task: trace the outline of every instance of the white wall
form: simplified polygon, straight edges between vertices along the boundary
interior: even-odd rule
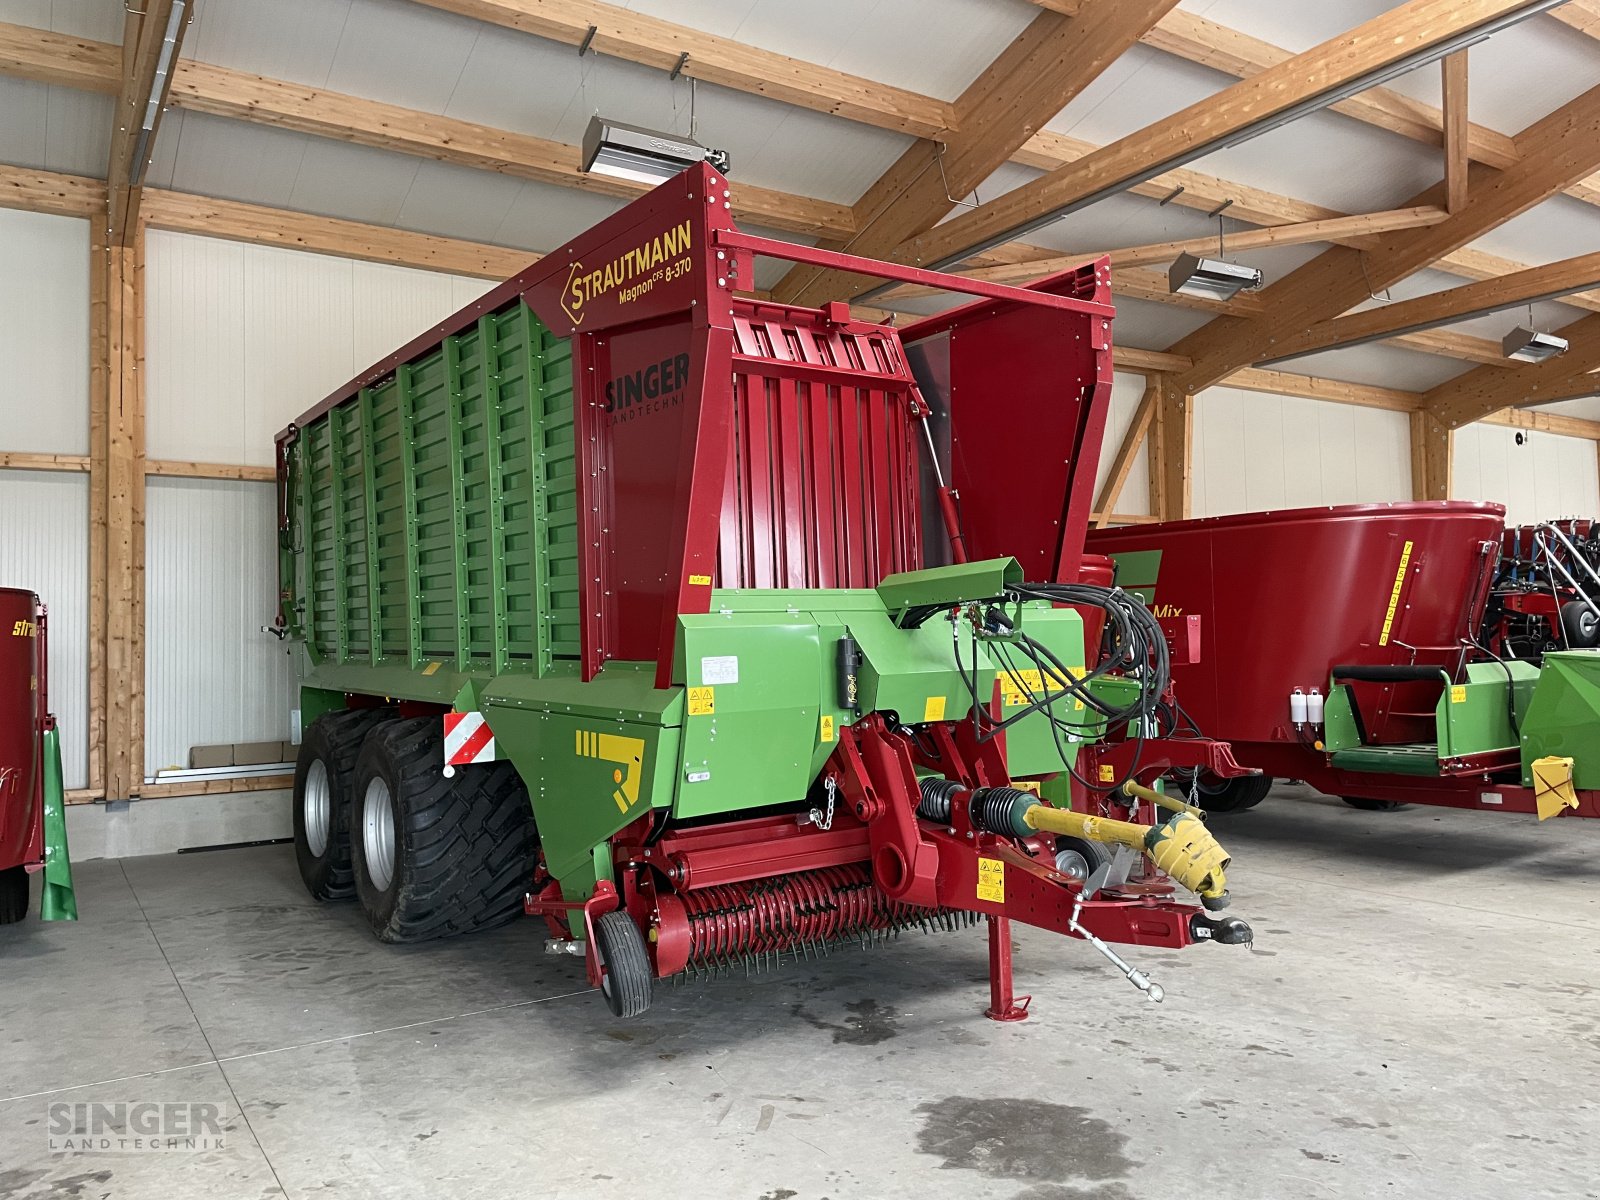
[[[1112,399],[1094,490],[1094,499],[1096,503],[1110,474],[1113,462],[1131,423],[1145,388],[1145,377],[1136,374],[1115,372]],[[1142,448],[1136,456],[1114,507],[1117,514],[1142,515],[1150,512],[1148,451]]]
[[[273,434],[332,390],[494,286],[485,281],[154,230],[146,244],[147,452],[153,458],[272,465]]]
[[[150,458],[271,466],[274,433],[337,387],[489,289],[494,283],[176,233],[151,232],[146,250],[147,445]],[[275,639],[259,631],[276,613],[275,491],[268,483],[151,479],[147,521],[147,775],[166,765],[186,765],[190,746],[286,738],[295,677],[292,660]]]
[[[88,453],[88,380],[89,226],[85,220],[0,209],[0,397],[0,451],[82,455]],[[87,784],[88,650],[87,555],[88,481],[87,474],[0,470],[0,585],[36,590],[50,610],[51,700],[61,726],[65,785],[74,789]]]
[[[1192,513],[1199,516],[1332,504],[1409,500],[1411,496],[1409,424],[1407,414],[1216,386],[1197,395],[1195,411]]]
[[[151,477],[147,491],[146,775],[166,766],[187,767],[190,746],[288,738],[295,672],[290,646],[259,630],[276,616],[275,490],[272,484]]]
[[[1567,516],[1600,516],[1600,462],[1595,441],[1535,432],[1524,433],[1524,445],[1516,445],[1517,430],[1504,426],[1472,424],[1455,431],[1453,461],[1453,498],[1495,501],[1506,505],[1508,524],[1525,524]]]

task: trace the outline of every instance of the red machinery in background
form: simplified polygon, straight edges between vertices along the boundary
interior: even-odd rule
[[[48,721],[46,611],[35,592],[0,587],[0,924],[19,921],[26,915],[29,898],[29,869],[39,867],[44,858],[44,735]]]
[[[1503,665],[1478,644],[1502,542],[1504,508],[1496,504],[1448,501],[1342,506],[1247,514],[1093,531],[1087,547],[1115,560],[1118,585],[1141,594],[1164,621],[1199,617],[1202,647],[1198,662],[1174,662],[1171,675],[1185,715],[1206,735],[1228,740],[1241,763],[1264,771],[1260,777],[1197,780],[1203,806],[1216,812],[1249,808],[1264,798],[1273,778],[1301,780],[1356,807],[1380,810],[1412,802],[1535,813],[1535,792],[1519,774],[1516,747],[1457,753],[1439,741],[1440,712],[1465,715],[1469,667],[1499,681]],[[1362,746],[1348,755],[1329,754],[1323,742],[1323,712],[1335,688],[1355,715]],[[1484,707],[1497,719],[1506,709],[1504,697]]]
[[[1548,650],[1594,648],[1600,644],[1600,527],[1591,519],[1564,519],[1551,522],[1507,528],[1502,534],[1500,554],[1479,640],[1493,654],[1538,662]]]

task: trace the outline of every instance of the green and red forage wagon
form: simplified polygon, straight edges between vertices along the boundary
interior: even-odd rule
[[[1152,997],[1161,992],[1105,943],[1182,947],[1198,940],[1247,941],[1244,921],[1207,914],[1226,903],[1225,856],[1189,807],[1147,786],[1174,767],[1240,775],[1224,743],[1177,735],[1163,627],[1081,554],[1111,384],[1109,270],[1104,260],[1022,290],[767,240],[734,227],[726,180],[702,165],[675,178],[511,279],[330,396],[278,435],[283,631],[305,645],[294,813],[299,867],[316,897],[358,896],[378,936],[396,942],[480,928],[524,911],[547,919],[555,947],[585,954],[590,977],[620,1015],[642,1012],[656,977],[790,955],[903,927],[989,921],[993,1017],[1023,1015],[1011,994],[1009,920],[1088,938]],[[853,318],[844,303],[806,309],[746,298],[757,255],[945,288],[977,299],[902,330]]]

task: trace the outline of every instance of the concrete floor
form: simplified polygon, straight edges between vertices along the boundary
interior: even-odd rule
[[[1504,1198],[1600,1196],[1600,936],[1600,825],[1419,808],[1372,815],[1286,788],[1256,811],[1213,821],[1235,858],[1236,911],[1256,925],[1257,947],[1134,953],[1169,992],[1164,1006],[1149,1006],[1080,944],[1021,929],[1018,986],[1036,996],[1032,1020],[1007,1027],[985,1021],[983,933],[921,936],[745,979],[664,988],[644,1019],[619,1024],[584,987],[580,963],[543,955],[541,929],[529,921],[478,938],[399,949],[373,942],[353,905],[317,907],[302,893],[289,846],[85,863],[77,871],[82,922],[0,929],[0,1197],[476,1197],[1003,1198],[1007,1200],[1167,1200],[1349,1196]],[[224,1149],[208,1153],[50,1154],[44,1108],[56,1101],[214,1101],[225,1114]]]

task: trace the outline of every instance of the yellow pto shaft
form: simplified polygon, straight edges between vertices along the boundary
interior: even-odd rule
[[[1160,825],[1153,826],[1093,816],[1036,803],[1022,814],[1023,822],[1031,829],[1137,849],[1174,881],[1198,895],[1207,908],[1222,908],[1228,903],[1225,872],[1231,858],[1197,817],[1187,811],[1181,811]]]

